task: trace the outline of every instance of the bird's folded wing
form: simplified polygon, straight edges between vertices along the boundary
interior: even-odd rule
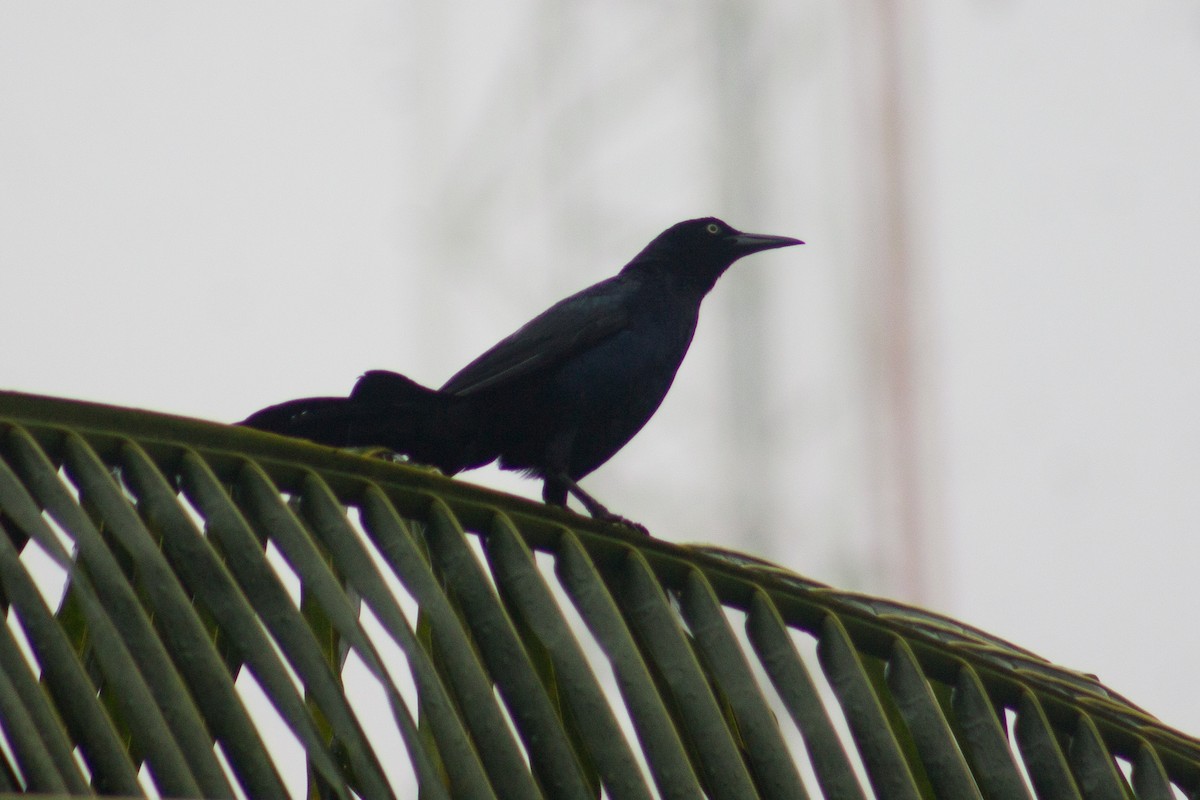
[[[449,379],[441,390],[460,396],[465,396],[496,387],[554,366],[584,351],[622,330],[628,322],[629,312],[627,297],[633,287],[619,275],[562,300],[481,355]]]

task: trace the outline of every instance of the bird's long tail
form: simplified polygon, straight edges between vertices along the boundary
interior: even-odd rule
[[[383,447],[408,456],[415,461],[434,466],[449,474],[487,463],[497,457],[482,448],[478,417],[472,405],[452,396],[423,386],[400,374],[386,371],[370,371],[361,377],[348,397],[317,397],[292,400],[257,411],[239,424],[261,430],[305,439],[333,447]]]

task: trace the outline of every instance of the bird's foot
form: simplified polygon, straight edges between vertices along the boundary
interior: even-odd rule
[[[610,511],[601,503],[585,491],[574,481],[569,478],[564,477],[559,480],[566,486],[568,491],[584,506],[590,516],[594,519],[612,524],[618,524],[636,531],[644,535],[650,536],[648,529],[642,525]]]
[[[627,518],[608,511],[604,508],[601,514],[593,513],[590,515],[595,519],[612,524],[617,524],[631,529],[646,536],[650,536],[649,530],[643,525]]]
[[[569,475],[560,474],[553,477],[554,482],[558,483],[558,490],[566,488],[562,494],[553,493],[549,490],[553,486],[550,481],[546,481],[546,491],[542,492],[542,499],[553,505],[566,505],[566,494],[571,493],[579,501],[593,519],[632,529],[645,536],[649,536],[650,532],[646,526],[611,512],[601,503],[581,488]]]

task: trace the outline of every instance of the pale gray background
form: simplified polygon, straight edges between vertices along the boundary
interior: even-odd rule
[[[584,484],[617,511],[647,523],[659,537],[744,548],[836,585],[922,602],[1098,677],[1169,723],[1200,734],[1196,575],[1200,544],[1200,275],[1195,254],[1200,210],[1200,5],[1189,1],[904,3],[892,20],[862,1],[522,3],[0,3],[0,387],[229,421],[290,396],[345,392],[364,368],[392,368],[434,385],[554,300],[612,273],[669,223],[712,213],[743,229],[802,237],[809,245],[747,258],[718,285],[673,392],[644,434]],[[465,477],[537,497],[537,484],[481,471]]]

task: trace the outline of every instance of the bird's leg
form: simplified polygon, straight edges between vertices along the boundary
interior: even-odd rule
[[[578,483],[565,474],[559,474],[554,477],[552,484],[556,484],[554,495],[561,495],[565,506],[565,494],[568,492],[581,502],[589,514],[594,518],[602,521],[624,525],[648,536],[650,532],[642,525],[609,511],[606,507],[580,487]],[[552,481],[547,480],[544,489],[544,499],[550,503]]]
[[[555,479],[547,478],[544,481],[542,496],[545,503],[549,505],[553,505],[563,507],[567,507],[567,501],[568,493],[566,485]]]

